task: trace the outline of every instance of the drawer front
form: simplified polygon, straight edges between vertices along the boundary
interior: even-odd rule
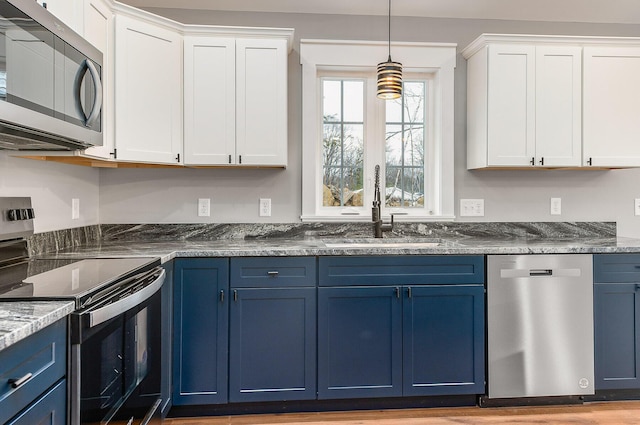
[[[594,282],[601,283],[640,283],[640,254],[598,254],[593,256],[594,278]]]
[[[0,352],[0,423],[4,423],[36,399],[57,381],[64,376],[66,369],[66,319],[63,319],[8,348]],[[16,388],[12,387],[11,380],[25,378],[24,383]]]
[[[231,258],[230,281],[231,288],[288,287],[316,286],[316,261],[315,257],[253,257],[249,258]]]
[[[450,255],[446,256],[405,256],[319,257],[319,286],[370,285],[406,285],[429,284],[484,284],[484,256],[463,256]]]
[[[10,422],[6,425],[31,425],[35,424],[44,425],[67,425],[66,415],[67,411],[66,406],[66,380],[61,380],[60,382],[33,403]]]

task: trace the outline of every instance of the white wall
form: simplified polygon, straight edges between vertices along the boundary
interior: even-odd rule
[[[35,211],[34,230],[37,233],[90,225],[98,224],[99,171],[90,168],[10,157],[5,153],[0,153],[0,196],[32,196],[32,205]],[[72,198],[78,198],[80,202],[80,218],[71,220],[71,206]]]
[[[170,222],[286,222],[299,221],[301,206],[301,120],[300,116],[301,82],[298,48],[300,38],[385,40],[387,36],[386,17],[195,11],[175,9],[151,9],[156,13],[187,23],[255,26],[292,27],[296,29],[294,49],[289,58],[289,167],[285,170],[145,170],[101,170],[100,214],[102,223]],[[633,199],[640,196],[640,170],[586,171],[466,171],[466,62],[459,54],[456,72],[455,127],[455,183],[456,213],[459,198],[485,198],[485,217],[467,221],[617,221],[620,235],[640,237],[640,217],[633,216]],[[392,18],[392,39],[408,41],[456,42],[460,51],[482,32],[544,34],[639,36],[639,25],[624,25],[415,18]],[[196,216],[196,203],[198,197],[210,197],[212,201],[212,218],[201,218]],[[258,217],[258,201],[260,197],[272,197],[273,215],[270,219]],[[562,216],[549,215],[550,197],[562,197]]]

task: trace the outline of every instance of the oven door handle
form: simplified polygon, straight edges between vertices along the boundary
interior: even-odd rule
[[[89,320],[89,328],[91,328],[101,324],[115,317],[144,302],[156,293],[162,286],[165,279],[166,273],[164,269],[162,269],[160,275],[151,283],[140,290],[118,301],[100,308],[87,312]]]

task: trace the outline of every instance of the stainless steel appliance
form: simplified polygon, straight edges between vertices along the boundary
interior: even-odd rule
[[[0,0],[0,149],[19,150],[74,150],[102,144],[102,83],[102,53],[40,6],[33,0]]]
[[[503,398],[583,395],[594,394],[593,277],[591,254],[569,254],[565,255],[490,255],[487,259],[488,398]]]
[[[70,317],[70,363],[68,376],[70,400],[70,421],[72,425],[124,423],[134,425],[154,423],[161,420],[161,333],[162,286],[166,275],[157,258],[34,259],[28,257],[25,236],[33,231],[33,220],[37,213],[31,207],[29,198],[0,198],[0,301],[67,299],[76,302],[76,310]]]

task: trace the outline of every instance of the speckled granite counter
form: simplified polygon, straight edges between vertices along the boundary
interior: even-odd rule
[[[68,301],[33,301],[19,302],[8,301],[6,302],[0,302],[0,351],[27,337],[53,323],[65,317],[74,310],[74,302]]]
[[[614,238],[539,238],[535,239],[519,238],[479,238],[467,237],[459,239],[423,238],[389,238],[380,240],[356,238],[350,239],[333,239],[329,238],[232,240],[197,241],[121,242],[113,241],[78,247],[40,256],[49,258],[103,257],[158,256],[165,262],[177,257],[299,256],[354,255],[445,255],[468,254],[545,254],[568,253],[640,253],[640,239]]]

